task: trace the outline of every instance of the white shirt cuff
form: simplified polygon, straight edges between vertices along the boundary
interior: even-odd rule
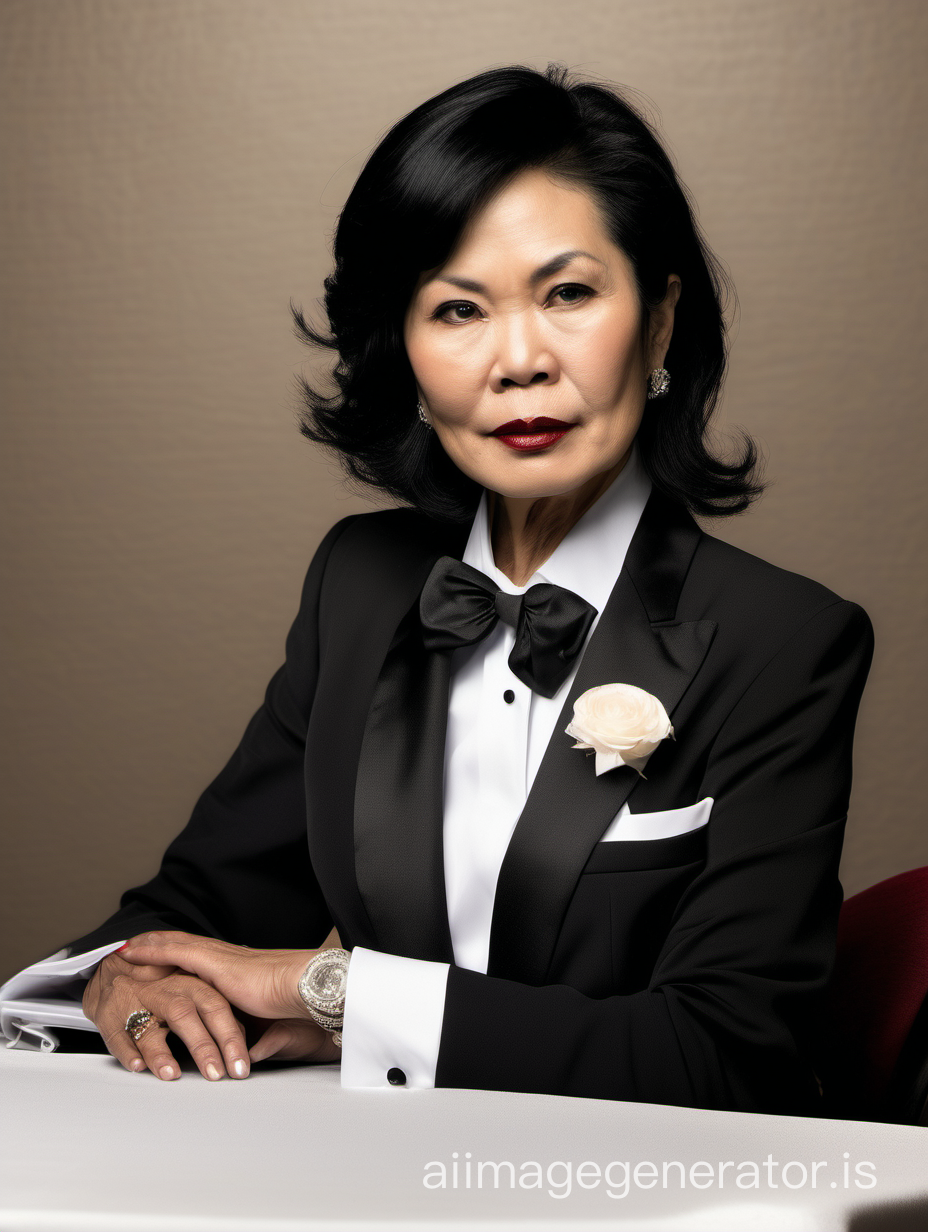
[[[342,1087],[434,1087],[449,966],[445,963],[417,960],[355,947],[349,965],[345,999],[341,1076]]]

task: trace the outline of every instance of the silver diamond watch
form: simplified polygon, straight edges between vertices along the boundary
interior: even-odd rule
[[[327,948],[316,953],[305,968],[298,985],[300,995],[312,1019],[324,1029],[333,1033],[333,1040],[339,1048],[342,1044],[341,1035],[344,1017],[345,995],[350,953],[342,948]]]

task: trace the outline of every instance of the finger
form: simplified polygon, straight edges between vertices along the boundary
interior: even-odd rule
[[[285,1021],[277,1021],[272,1024],[249,1050],[249,1055],[252,1063],[260,1062],[280,1053],[280,1052],[293,1041],[293,1031]]]
[[[120,1009],[111,1002],[111,990],[108,980],[104,978],[105,966],[112,955],[102,961],[87,983],[82,1000],[83,1011],[97,1029],[107,1049],[128,1071],[139,1072],[145,1070],[145,1063],[125,1028],[125,1019],[119,1020]]]
[[[119,958],[134,967],[162,966],[179,967],[185,971],[208,980],[216,973],[223,956],[222,951],[227,948],[224,943],[207,938],[175,933],[152,933],[141,935],[127,943],[127,948],[119,952]]]
[[[156,965],[178,965],[173,959],[166,959],[163,955],[183,953],[190,948],[197,948],[207,944],[226,949],[226,944],[210,937],[174,930],[155,930],[134,935],[113,953],[126,961],[144,964],[150,962]],[[142,951],[150,957],[141,958]]]
[[[107,1047],[114,1055],[124,1052],[123,1040],[134,1048],[143,1068],[147,1068],[165,1083],[180,1077],[180,1065],[165,1041],[167,1036],[158,996],[159,983],[141,983],[132,975],[116,975],[112,977],[106,1006],[97,1024]],[[129,1016],[139,1010],[148,1010],[155,1020],[134,1041],[125,1027]]]
[[[101,1037],[110,1054],[128,1070],[132,1072],[141,1072],[147,1067],[145,1062],[126,1030],[124,1024],[112,1026],[107,1030],[100,1029]]]
[[[267,1030],[250,1050],[251,1063],[257,1063],[274,1056],[281,1060],[313,1059],[327,1043],[328,1034],[314,1023],[308,1021],[284,1019],[273,1022]]]
[[[137,1047],[145,1065],[157,1077],[163,1081],[172,1081],[181,1077],[181,1068],[167,1044],[168,1027],[154,1023],[142,1033],[136,1043]]]
[[[178,970],[176,965],[135,964],[127,960],[117,951],[108,957],[111,963],[111,970],[115,973],[130,974],[134,979],[147,982],[165,978]]]
[[[123,1011],[118,1002],[110,1006],[106,1015],[106,1024],[100,1027],[101,1035],[109,1051],[133,1072],[140,1072],[146,1068],[163,1080],[172,1080],[180,1077],[180,1067],[166,1043],[166,1030],[160,1026],[156,1014],[151,1025],[134,1041],[124,1026],[130,1014],[136,1010],[150,1008],[141,1005],[137,998],[133,1009],[122,1018]]]
[[[253,1064],[276,1056],[280,1059],[293,1059],[307,1055],[307,1051],[311,1053],[315,1048],[317,1042],[311,1039],[301,1041],[300,1032],[296,1023],[288,1019],[275,1021],[248,1052]]]
[[[151,1034],[152,1043],[146,1048],[144,1035],[139,1045],[147,1064],[161,1077],[167,1079],[171,1075],[160,1072],[163,1065],[171,1067],[173,1059],[168,1057],[166,1039],[168,1030],[172,1031],[184,1044],[202,1076],[210,1081],[218,1081],[226,1076],[226,1069],[220,1048],[202,1021],[194,1001],[190,998],[173,996],[161,1011],[164,1028]]]
[[[197,995],[197,1003],[200,1016],[211,1037],[219,1047],[223,1059],[225,1073],[234,1078],[246,1078],[251,1070],[245,1030],[241,1022],[237,1019],[231,1006],[227,1000],[208,986],[204,985]]]
[[[105,1014],[105,1024],[100,1028],[108,1048],[116,1047],[120,1029],[126,1039],[130,1039],[125,1029],[126,1020],[134,1011],[147,1010],[153,1015],[154,1020],[133,1043],[145,1067],[163,1081],[171,1081],[181,1077],[181,1067],[167,1043],[169,1024],[166,1011],[168,1003],[177,999],[177,993],[166,987],[168,981],[141,983],[131,975],[116,974],[111,982],[111,998]],[[222,1071],[217,1071],[217,1077],[222,1077]]]
[[[120,949],[114,952],[120,953],[127,947],[132,946],[143,941],[148,941],[154,944],[161,943],[181,943],[198,942],[205,939],[202,935],[189,933],[183,930],[157,929],[137,934],[129,938]]]
[[[228,1001],[212,987],[191,976],[179,975],[149,987],[146,993],[152,1010],[184,1043],[203,1076],[214,1081],[227,1075],[238,1078],[248,1077],[250,1067],[245,1037]]]

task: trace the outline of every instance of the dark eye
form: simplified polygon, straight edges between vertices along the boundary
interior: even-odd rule
[[[573,304],[581,302],[592,294],[591,288],[578,284],[563,284],[552,291],[549,299],[556,299],[565,304]]]
[[[463,302],[451,302],[440,305],[433,314],[434,318],[452,323],[464,323],[475,319],[479,311],[473,303]]]

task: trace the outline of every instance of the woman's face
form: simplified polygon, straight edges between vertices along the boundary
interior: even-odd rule
[[[422,403],[444,449],[459,469],[488,489],[508,497],[541,497],[567,494],[624,463],[644,413],[648,371],[662,364],[670,339],[680,279],[670,277],[666,299],[651,315],[647,337],[642,339],[641,305],[628,259],[610,239],[596,203],[589,193],[534,169],[522,172],[473,217],[446,263],[422,275],[406,313],[404,337]]]

